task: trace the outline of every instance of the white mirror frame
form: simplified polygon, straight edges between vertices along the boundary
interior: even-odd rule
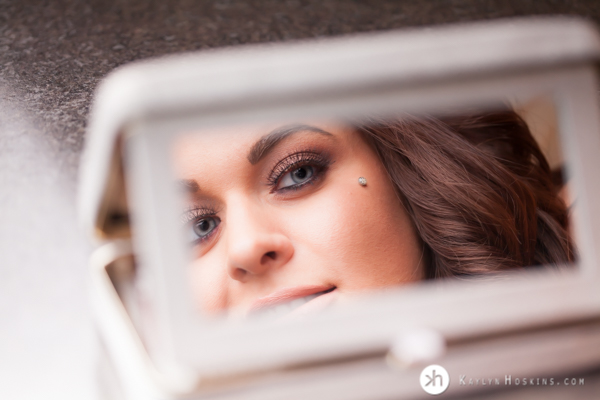
[[[497,23],[419,33],[404,33],[331,41],[328,45],[265,49],[252,53],[218,55],[213,59],[184,59],[126,71],[114,77],[111,86],[125,85],[138,94],[126,97],[130,104],[126,111],[111,110],[120,116],[111,125],[123,133],[129,171],[128,185],[134,217],[134,245],[142,264],[154,276],[157,292],[158,318],[164,345],[158,361],[163,372],[178,374],[181,366],[202,377],[271,368],[345,356],[385,351],[397,335],[411,328],[433,328],[450,340],[592,317],[600,314],[600,256],[600,208],[593,206],[600,197],[600,181],[594,174],[600,170],[600,124],[595,61],[600,46],[596,35],[579,22],[544,20]],[[168,149],[178,132],[234,123],[248,123],[276,118],[358,116],[374,112],[397,111],[430,113],[451,107],[487,104],[506,97],[526,98],[541,94],[550,95],[556,101],[562,143],[578,206],[574,224],[579,254],[577,271],[547,272],[529,271],[502,282],[427,282],[368,299],[353,308],[324,314],[302,323],[274,327],[256,322],[234,329],[206,324],[194,309],[185,279],[186,253],[177,222],[177,201]],[[106,89],[100,101],[107,103],[124,89]],[[490,43],[505,44],[490,52]]]

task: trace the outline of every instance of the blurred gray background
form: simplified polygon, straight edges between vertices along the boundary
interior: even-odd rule
[[[280,41],[343,35],[351,33],[519,16],[569,14],[600,22],[600,0],[420,0],[359,0],[215,1],[169,0],[56,1],[0,0],[0,399],[84,399],[96,397],[95,360],[98,347],[87,297],[87,259],[92,246],[78,226],[75,205],[79,156],[84,145],[86,120],[94,90],[100,80],[115,67],[134,60],[174,53],[250,43]]]

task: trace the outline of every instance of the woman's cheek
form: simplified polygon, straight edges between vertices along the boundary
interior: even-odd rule
[[[225,261],[216,250],[201,257],[192,262],[190,271],[192,291],[195,304],[199,306],[202,311],[210,314],[214,314],[225,310],[228,305],[228,277],[226,269],[224,267]]]
[[[419,245],[411,221],[396,197],[392,188],[385,186],[387,182],[386,177],[373,176],[370,187],[337,186],[323,191],[311,201],[308,212],[299,213],[299,217],[295,224],[302,241],[308,245],[324,275],[335,279],[341,290],[360,290],[403,283],[414,279],[419,260]]]
[[[306,266],[319,276],[333,280],[341,286],[347,285],[358,286],[368,283],[370,271],[368,267],[373,262],[370,250],[377,246],[377,241],[381,239],[372,234],[377,230],[376,222],[370,219],[363,199],[355,190],[341,190],[324,190],[294,211],[295,218],[286,222],[289,230],[288,234],[296,245],[304,247],[299,253],[305,256],[307,260],[297,260],[301,263],[309,261],[314,265]]]

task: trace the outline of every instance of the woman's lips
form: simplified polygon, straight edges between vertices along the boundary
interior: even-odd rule
[[[249,313],[253,313],[266,311],[273,312],[280,314],[296,313],[298,311],[302,311],[302,313],[315,311],[323,307],[316,307],[320,304],[329,304],[329,300],[325,302],[323,300],[332,299],[332,295],[336,288],[335,286],[327,285],[313,285],[309,286],[300,286],[281,289],[267,296],[257,299],[249,309]],[[316,299],[326,298],[321,300]]]

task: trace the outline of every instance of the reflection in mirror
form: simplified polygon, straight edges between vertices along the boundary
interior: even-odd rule
[[[191,252],[190,281],[197,309],[208,315],[224,315],[233,319],[257,315],[288,321],[349,301],[359,293],[435,279],[489,277],[533,267],[555,268],[572,265],[576,257],[569,217],[574,200],[569,194],[557,127],[555,108],[550,98],[542,97],[500,108],[439,115],[404,115],[364,118],[359,121],[314,119],[197,130],[179,135],[172,150],[176,174],[185,195],[185,207],[180,217]]]

